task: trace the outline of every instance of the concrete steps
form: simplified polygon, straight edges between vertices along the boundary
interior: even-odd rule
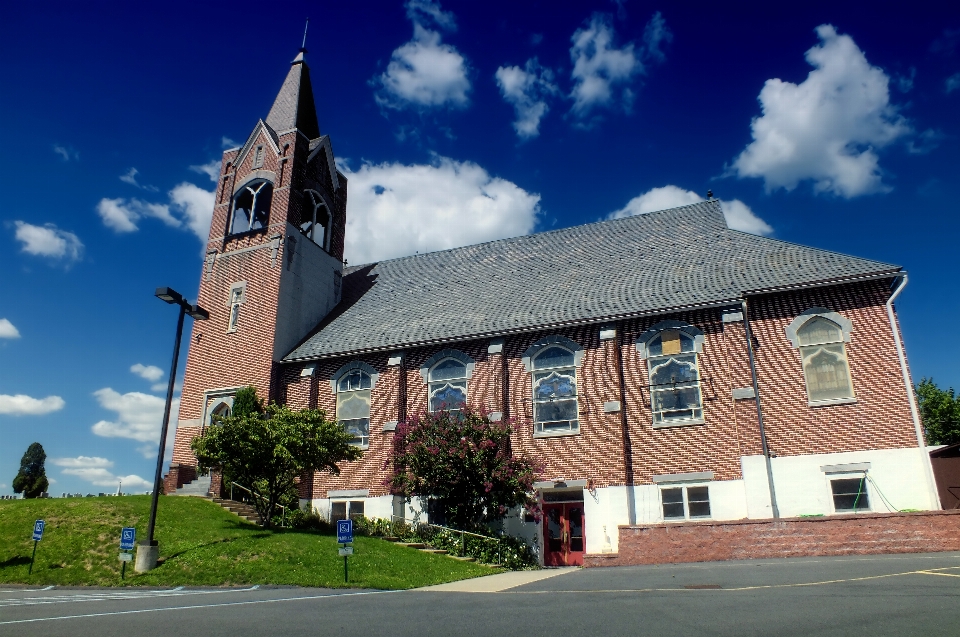
[[[209,493],[211,486],[211,477],[209,474],[205,476],[200,476],[191,482],[185,484],[170,495],[204,497],[209,497]]]
[[[261,522],[255,508],[251,505],[226,499],[217,498],[213,498],[212,501],[228,511],[235,514],[246,521],[256,524],[261,525]]]

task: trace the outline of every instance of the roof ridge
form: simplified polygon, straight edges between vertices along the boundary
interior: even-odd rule
[[[811,246],[791,241],[788,241],[774,237],[768,237],[754,234],[740,230],[728,228],[728,231],[764,241],[780,243],[785,245],[797,247],[809,250],[816,250],[820,252],[839,256],[845,258],[856,259],[899,268],[903,267],[886,261],[882,261],[875,259],[862,257],[834,250]]]

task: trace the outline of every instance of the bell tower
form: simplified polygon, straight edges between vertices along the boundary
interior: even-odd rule
[[[188,444],[208,426],[213,413],[229,413],[235,389],[252,384],[262,398],[276,399],[276,366],[339,302],[342,275],[347,188],[346,178],[337,171],[329,137],[320,133],[308,67],[302,49],[292,63],[267,117],[258,121],[244,144],[223,154],[205,257],[200,275],[198,303],[209,310],[211,319],[193,325],[182,392],[173,461],[181,474],[178,483],[190,482],[196,462]]]

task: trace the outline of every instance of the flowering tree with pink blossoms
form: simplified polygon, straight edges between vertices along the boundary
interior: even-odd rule
[[[533,491],[533,481],[542,468],[536,461],[513,455],[510,437],[512,429],[510,421],[491,421],[487,415],[465,406],[459,410],[445,410],[418,414],[398,425],[394,438],[392,455],[388,462],[393,471],[389,482],[393,494],[427,499],[444,515],[447,524],[467,531],[502,519],[512,507],[522,506],[539,518],[539,505]]]

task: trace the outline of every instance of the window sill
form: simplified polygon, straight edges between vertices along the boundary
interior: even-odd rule
[[[694,419],[696,420],[691,420],[657,423],[653,423],[652,425],[654,429],[684,427],[686,426],[705,425],[705,419]]]
[[[549,438],[562,437],[577,436],[580,434],[579,430],[575,431],[549,432],[541,432],[533,434],[533,438]]]
[[[819,401],[808,401],[808,407],[817,407],[848,404],[854,404],[858,402],[857,398],[853,397],[851,398],[842,398]]]

